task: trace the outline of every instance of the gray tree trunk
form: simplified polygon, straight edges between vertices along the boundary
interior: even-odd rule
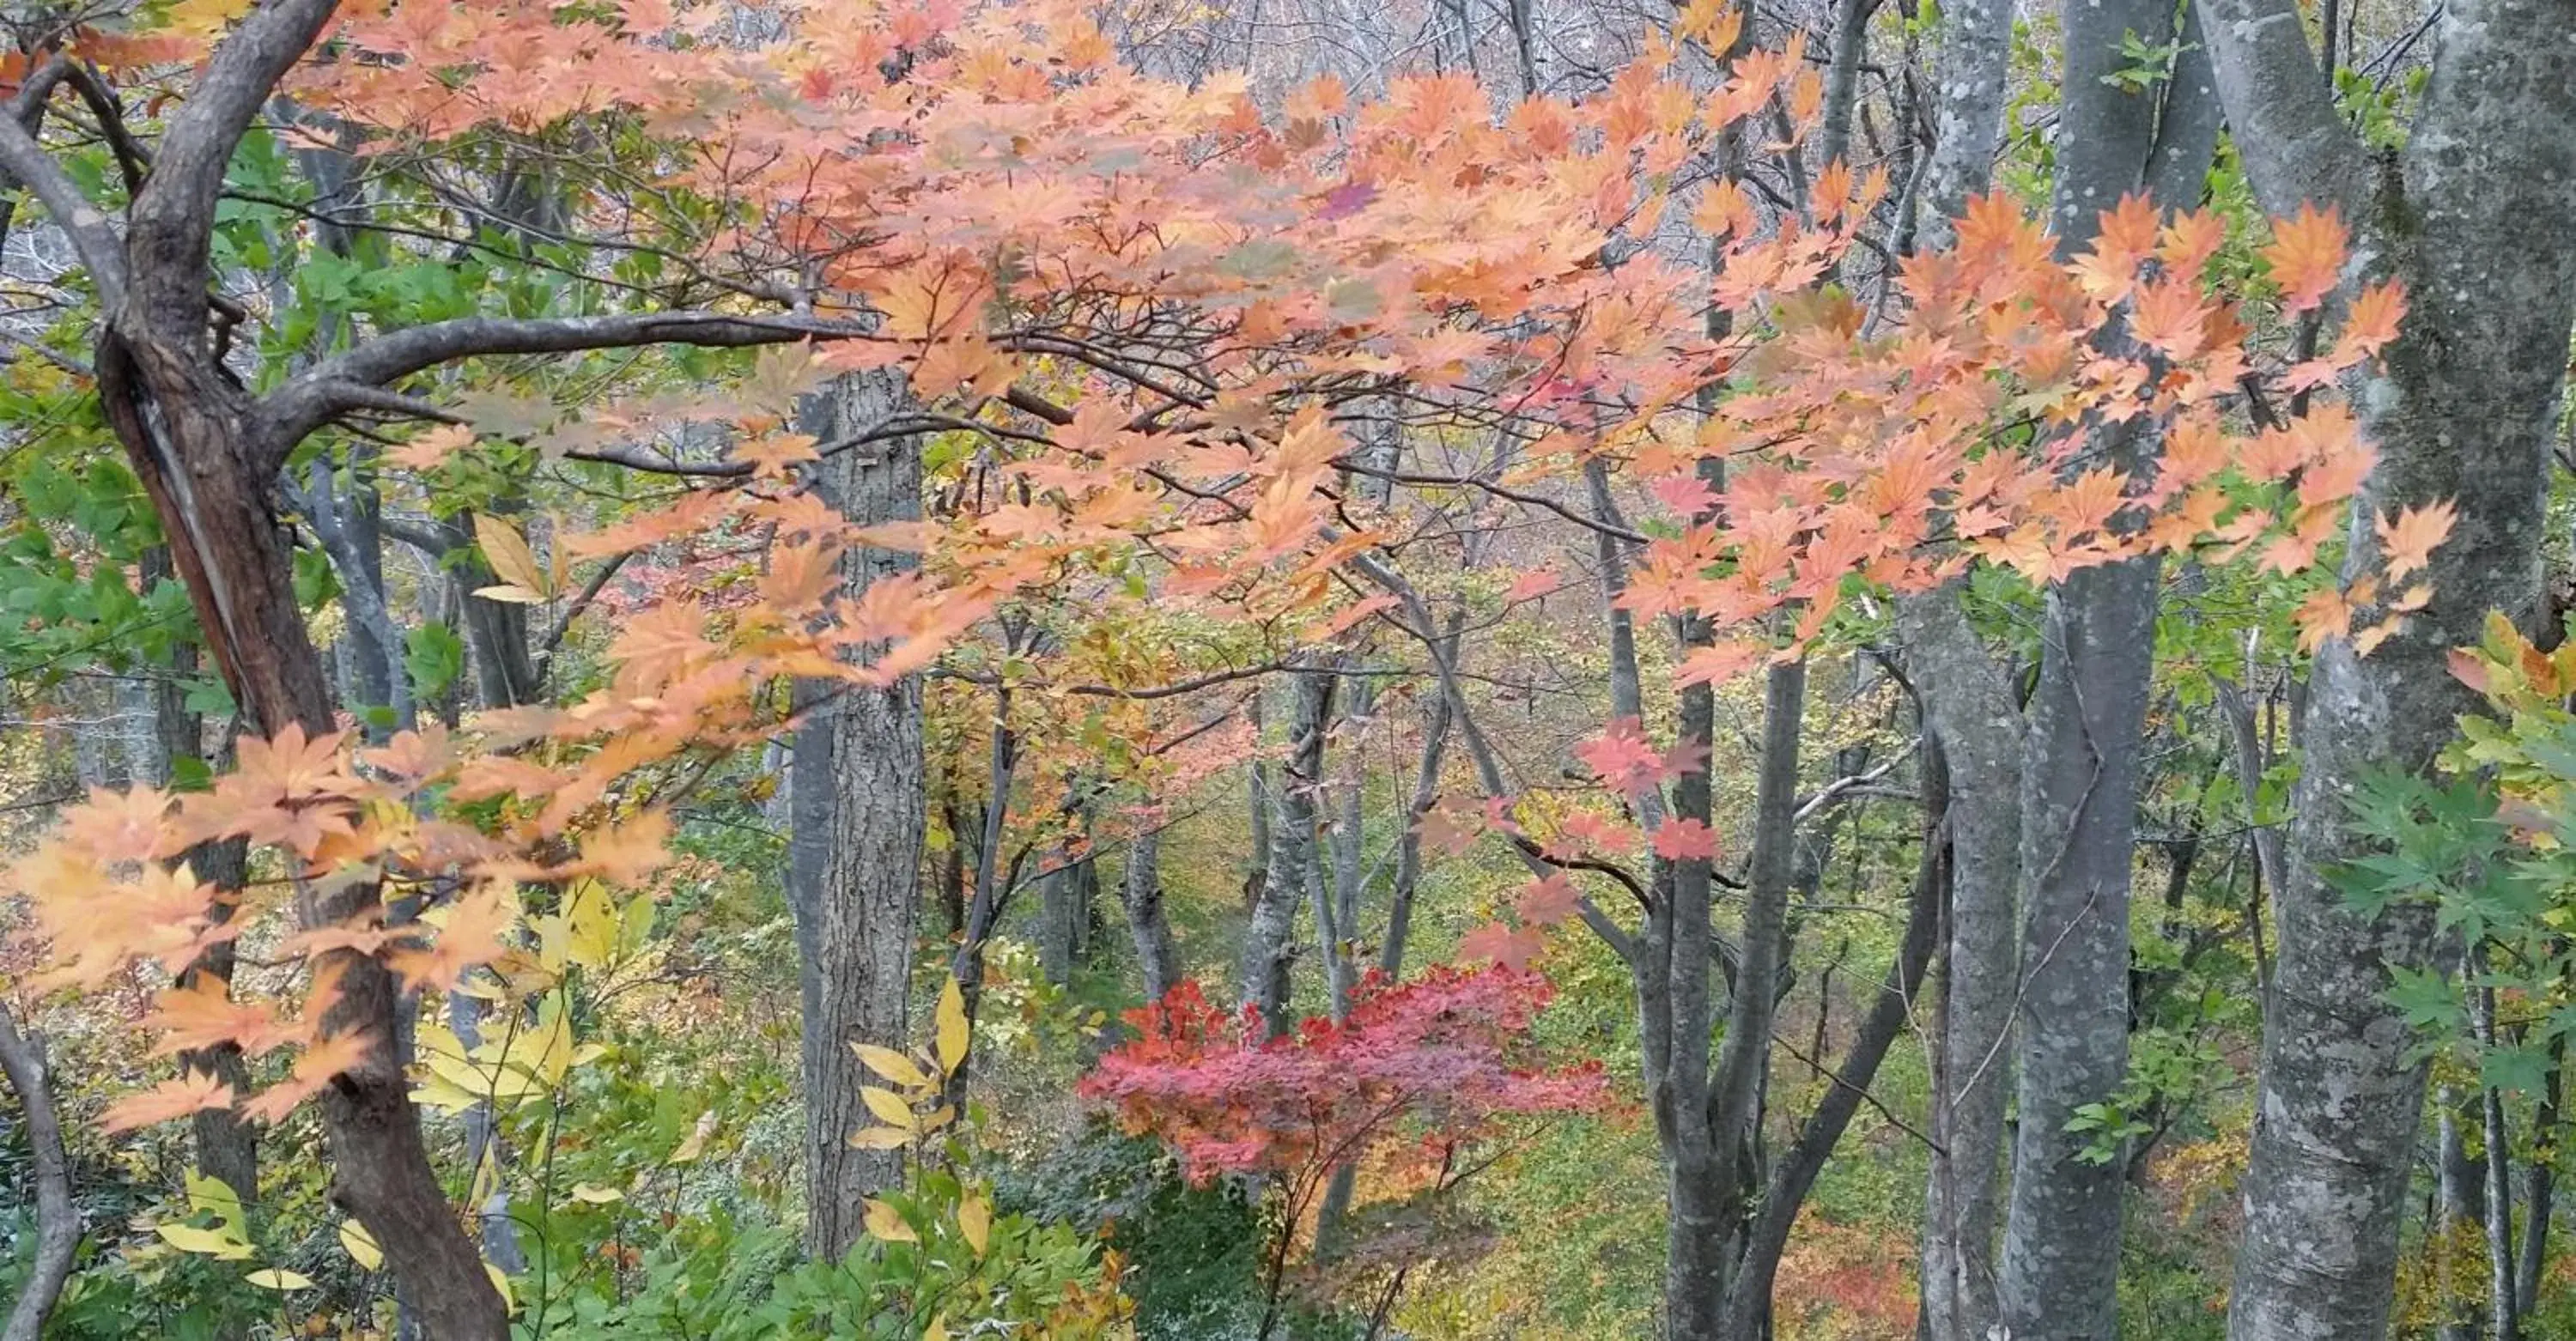
[[[2554,1156],[2564,1092],[2565,1035],[2560,1034],[2551,1041],[2549,1076],[2534,1117],[2533,1135],[2534,1155],[2525,1169],[2523,1199],[2525,1210],[2523,1237],[2519,1245],[2515,1287],[2517,1313],[2529,1318],[2538,1307],[2541,1281],[2547,1265],[2554,1197]]]
[[[1318,826],[1317,799],[1336,678],[1328,672],[1308,671],[1294,675],[1295,705],[1290,726],[1290,754],[1267,789],[1273,801],[1267,824],[1269,843],[1265,869],[1245,937],[1240,970],[1242,1001],[1259,1007],[1273,1034],[1284,1033],[1293,1023],[1288,1012],[1290,968],[1294,957],[1294,930],[1298,904],[1308,900],[1316,875],[1313,852]]]
[[[2128,1043],[2129,900],[2143,726],[2151,677],[2160,564],[2151,556],[2078,572],[2044,594],[2039,677],[2028,707],[2022,825],[2024,898],[2015,1141],[2004,1244],[1998,1273],[2003,1324],[2021,1341],[2115,1341],[2125,1160],[2085,1157],[2096,1136],[2067,1130],[2080,1107],[2108,1101],[2126,1078]],[[2135,190],[2165,209],[2197,205],[2215,142],[2215,103],[2206,80],[2186,59],[2171,78],[2140,89],[2111,77],[2129,64],[2125,43],[2196,45],[2170,0],[2071,0],[2061,8],[2065,47],[2056,184],[2050,214],[2060,256],[2074,256],[2091,242],[2101,213]],[[2136,477],[2151,475],[2155,443],[2149,435],[2114,427],[2096,445]]]
[[[1999,1173],[2013,1065],[2010,1039],[2017,974],[2017,900],[2020,881],[2022,724],[2011,680],[1970,628],[1961,605],[1964,581],[1898,602],[1908,670],[1921,698],[1925,725],[1951,779],[1946,810],[1949,863],[1930,1124],[1933,1141],[1922,1243],[1923,1341],[1984,1341],[2001,1317],[1993,1251],[1999,1223]],[[1924,171],[1919,242],[1936,250],[1949,244],[1966,201],[1987,188],[2000,143],[2014,6],[2007,0],[1951,0],[1942,6],[1934,106],[1936,142]]]
[[[800,919],[813,928],[803,937],[813,965],[805,1048],[809,1217],[806,1245],[818,1257],[836,1261],[860,1239],[864,1199],[892,1184],[899,1176],[900,1152],[853,1150],[846,1138],[870,1122],[859,1092],[871,1080],[848,1046],[857,1041],[898,1048],[906,1044],[909,985],[918,915],[926,803],[921,679],[913,674],[884,687],[842,686],[832,720],[829,855]],[[845,452],[836,469],[840,509],[857,525],[874,525],[920,517],[921,470],[918,440],[906,438],[883,443],[871,454]],[[906,394],[898,372],[876,371],[845,376],[818,395],[809,412],[826,440],[888,418]],[[912,555],[864,547],[844,556],[845,583],[853,594],[915,565]]]
[[[1122,880],[1123,904],[1148,1001],[1160,1001],[1179,980],[1179,968],[1177,954],[1162,891],[1159,866],[1160,828],[1150,827],[1133,839]]]
[[[2402,1204],[2423,1105],[2425,1074],[2404,1019],[2385,999],[2390,967],[2426,968],[2435,946],[2431,910],[2404,904],[2367,919],[2353,913],[2321,874],[2356,853],[2344,801],[2367,771],[2427,769],[2472,696],[2444,670],[2448,650],[2474,641],[2490,607],[2528,626],[2540,607],[2539,553],[2549,442],[2576,305],[2576,0],[2451,0],[2440,18],[2431,77],[2406,149],[2375,170],[2335,112],[2289,0],[2204,0],[2212,61],[2251,183],[2267,211],[2287,215],[2303,200],[2333,204],[2361,228],[2366,270],[2404,280],[2411,309],[2398,338],[2356,399],[2379,460],[2356,505],[2347,564],[2358,575],[2379,563],[2372,517],[2447,498],[2458,520],[2431,562],[2432,602],[2363,661],[2340,639],[2320,648],[2310,674],[2284,882],[2275,894],[2279,932],[2229,1329],[2236,1341],[2320,1341],[2383,1337],[2390,1321]]]
[[[43,1036],[33,1031],[21,1036],[5,1004],[0,1004],[0,1073],[19,1100],[32,1161],[30,1172],[36,1212],[37,1244],[30,1258],[29,1272],[0,1329],[0,1340],[38,1341],[69,1277],[82,1233],[82,1218],[73,1197],[71,1170],[51,1089],[50,1064]]]
[[[2017,895],[2020,882],[2022,723],[2012,684],[1965,619],[1959,586],[1952,585],[1899,604],[1909,672],[1923,700],[1925,717],[1951,779],[1945,818],[1950,853],[1945,965],[1934,1055],[1935,1091],[1929,1115],[1933,1142],[1923,1237],[1923,1303],[1926,1341],[1983,1341],[2000,1318],[1994,1254],[1999,1218],[1998,1182],[2013,1064],[2011,1041],[2018,967]]]

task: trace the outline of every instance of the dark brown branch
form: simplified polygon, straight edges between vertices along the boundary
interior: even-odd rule
[[[252,11],[219,45],[178,110],[169,117],[149,179],[131,206],[126,252],[138,263],[134,281],[150,290],[142,295],[147,319],[157,324],[201,317],[211,284],[209,243],[224,177],[236,147],[283,77],[313,44],[335,11],[335,0],[270,0]]]
[[[790,343],[801,339],[834,340],[865,338],[870,331],[857,321],[826,321],[799,315],[752,316],[698,311],[523,319],[472,317],[425,324],[374,337],[297,375],[268,396],[262,406],[268,459],[279,463],[303,437],[350,408],[348,387],[382,387],[429,368],[466,358],[574,352],[664,344],[717,348],[746,348]]]

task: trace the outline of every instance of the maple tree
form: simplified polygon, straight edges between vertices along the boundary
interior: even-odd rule
[[[1209,1001],[1198,983],[1186,980],[1128,1017],[1139,1035],[1108,1054],[1080,1084],[1081,1094],[1113,1111],[1124,1126],[1170,1145],[1194,1181],[1229,1173],[1258,1175],[1279,1187],[1284,1221],[1270,1252],[1270,1302],[1259,1335],[1276,1325],[1280,1286],[1295,1231],[1340,1166],[1394,1157],[1427,1170],[1435,1194],[1467,1176],[1462,1151],[1503,1134],[1510,1117],[1600,1112],[1611,1100],[1599,1063],[1550,1070],[1534,1065],[1528,1030],[1550,995],[1543,977],[1500,965],[1470,972],[1436,965],[1410,981],[1394,982],[1373,971],[1356,985],[1343,1018],[1311,1018],[1279,1036],[1257,1007],[1229,1008]]]

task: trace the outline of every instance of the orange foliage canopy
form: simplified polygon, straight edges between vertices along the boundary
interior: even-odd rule
[[[244,769],[206,796],[98,795],[12,873],[57,961],[49,985],[98,987],[140,959],[174,969],[331,881],[376,880],[434,910],[421,924],[304,928],[290,954],[340,947],[381,956],[419,985],[511,960],[518,885],[589,876],[631,884],[660,857],[654,789],[696,760],[774,731],[768,687],[786,675],[877,681],[923,668],[975,623],[1080,555],[1134,554],[1168,607],[1329,631],[1336,592],[1390,518],[1339,489],[1358,419],[1512,434],[1522,446],[1512,484],[1544,495],[1596,459],[1672,514],[1643,550],[1622,602],[1639,615],[1693,614],[1731,633],[1684,671],[1717,679],[1775,655],[1767,621],[1788,611],[1815,637],[1851,579],[1918,589],[1979,558],[2041,580],[2148,550],[2246,554],[2283,571],[2309,565],[2371,458],[2337,407],[2249,431],[2221,412],[2256,369],[2236,306],[2210,288],[2219,223],[2122,202],[2088,255],[2060,264],[2041,228],[2001,196],[1974,203],[1951,250],[1912,258],[1868,306],[1827,284],[1887,183],[1831,165],[1794,210],[1774,211],[1698,170],[1741,119],[1775,102],[1812,117],[1815,79],[1796,50],[1750,53],[1712,77],[1734,28],[1717,0],[1700,0],[1596,98],[1494,103],[1463,77],[1396,78],[1372,100],[1320,81],[1269,114],[1229,75],[1188,87],[1122,66],[1081,4],[814,0],[780,13],[775,35],[745,34],[729,6],[401,3],[353,4],[285,92],[353,129],[362,155],[417,161],[576,126],[608,158],[574,201],[580,227],[662,255],[680,278],[636,300],[741,316],[814,340],[706,404],[596,405],[562,435],[634,433],[669,418],[727,418],[742,477],[658,513],[553,542],[559,563],[723,531],[767,546],[758,600],[673,588],[617,628],[611,682],[577,703],[488,714],[459,739],[424,731],[372,752],[295,734],[244,749]],[[836,449],[785,429],[796,396],[835,371],[899,368],[922,412],[886,433],[957,432],[1004,449],[1019,488],[943,519],[859,535],[793,483],[796,465]],[[168,993],[154,1022],[174,1048],[223,1039],[316,1051],[259,1109],[274,1114],[321,1082],[352,1041],[322,1036],[327,980],[294,1011]],[[262,844],[290,880],[218,919],[212,890],[164,861],[222,834]],[[2317,303],[2344,249],[2340,223],[2307,216],[2284,227],[2271,259],[2293,308]],[[2328,353],[2286,375],[2326,383],[2391,339],[2403,302],[2382,288],[2351,303]],[[2421,598],[2364,580],[2312,614],[2326,634],[2382,628]],[[2082,459],[2090,428],[2151,426],[2171,444],[2152,480]],[[854,542],[923,550],[924,571],[843,594],[834,560]],[[135,1122],[237,1097],[188,1081],[127,1108]],[[2410,567],[2447,527],[2431,512],[2384,520]],[[426,472],[466,444],[445,430],[396,460]],[[1603,754],[1619,786],[1667,764]],[[1714,272],[1678,237],[1721,237]]]

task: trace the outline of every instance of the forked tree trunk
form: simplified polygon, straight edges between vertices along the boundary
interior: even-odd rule
[[[2235,1341],[2342,1341],[2386,1335],[2393,1301],[2399,1225],[2421,1120],[2427,1074],[2403,1015],[2386,999],[2391,970],[2430,968],[2436,940],[2432,909],[2407,901],[2365,918],[2348,907],[2326,873],[2361,853],[2344,802],[2372,771],[2425,772],[2474,697],[2446,672],[2448,651],[2474,642],[2490,608],[2528,627],[2537,616],[2550,438],[2576,314],[2576,0],[2450,0],[2436,26],[2433,70],[2405,148],[2376,166],[2336,112],[2289,0],[2207,0],[2206,36],[2239,151],[2263,208],[2284,216],[2304,201],[2335,205],[2356,228],[2368,271],[2405,282],[2410,312],[2355,400],[2379,461],[2355,503],[2347,566],[2358,577],[2380,565],[2374,518],[2447,500],[2458,519],[2430,562],[2431,602],[2363,659],[2341,638],[2322,645],[2311,667],[2284,880],[2275,894],[2279,931],[2230,1320]]]
[[[102,405],[158,512],[212,655],[252,728],[271,736],[294,725],[317,737],[335,729],[332,696],[293,593],[289,552],[268,507],[272,444],[259,440],[247,396],[188,343],[168,344],[155,332],[138,339],[119,327],[150,325],[131,316],[101,335],[96,366]],[[506,1336],[506,1314],[478,1253],[459,1225],[429,1161],[405,1076],[392,1051],[400,1029],[400,994],[391,973],[376,959],[339,950],[316,967],[339,974],[342,999],[323,1025],[328,1034],[364,1033],[377,1042],[365,1059],[324,1089],[319,1102],[334,1161],[333,1199],[357,1217],[386,1250],[406,1298],[427,1334],[442,1339]],[[339,924],[361,913],[378,898],[373,885],[353,884],[327,894],[299,887],[298,918],[308,926]]]

